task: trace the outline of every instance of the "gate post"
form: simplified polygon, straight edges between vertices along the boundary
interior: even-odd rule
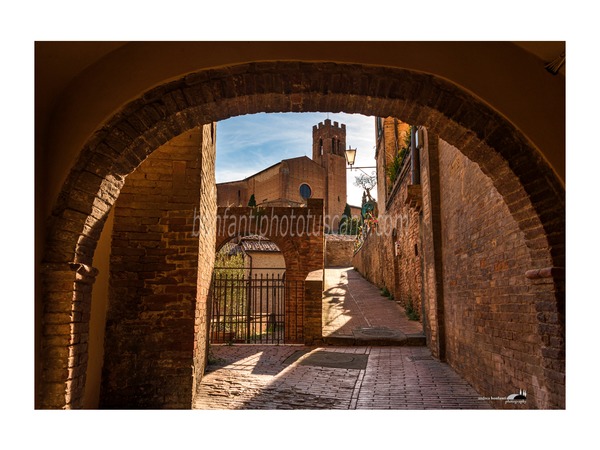
[[[306,345],[313,345],[322,341],[322,307],[323,285],[323,270],[316,270],[309,273],[305,280],[304,293],[304,341]]]

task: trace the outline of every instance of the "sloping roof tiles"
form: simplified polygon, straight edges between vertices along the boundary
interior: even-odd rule
[[[245,252],[280,252],[280,250],[275,243],[261,236],[257,235],[250,235],[242,238],[241,242],[240,244]]]

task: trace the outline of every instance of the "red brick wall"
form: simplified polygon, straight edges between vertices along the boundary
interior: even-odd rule
[[[383,238],[375,233],[366,239],[359,251],[353,257],[352,262],[355,269],[364,277],[372,283],[381,288],[386,287],[391,279],[391,273],[384,271],[389,265],[384,262],[386,259],[386,252],[389,246],[386,246]]]
[[[388,174],[387,169],[390,165],[399,149],[403,147],[406,133],[409,131],[409,125],[399,120],[391,117],[380,118],[382,132],[377,138],[376,164],[381,169],[377,171],[377,198],[379,201],[380,213],[386,209],[386,204],[392,195],[391,191],[395,183],[392,183]]]
[[[58,176],[53,191],[59,194],[57,199],[47,202],[51,217],[38,227],[43,245],[41,273],[43,277],[35,315],[41,319],[37,329],[41,356],[36,370],[42,405],[46,407],[69,407],[72,397],[80,389],[81,377],[71,379],[70,368],[73,360],[85,360],[86,344],[70,347],[67,358],[61,346],[76,342],[84,344],[88,332],[84,319],[67,317],[79,306],[78,279],[62,280],[73,261],[86,273],[85,282],[91,285],[94,271],[90,267],[103,221],[128,174],[155,149],[192,126],[233,116],[258,112],[324,110],[398,116],[411,123],[421,123],[441,134],[446,141],[454,143],[496,181],[496,186],[505,197],[514,216],[521,215],[521,227],[529,237],[531,252],[539,255],[534,270],[564,268],[564,187],[525,135],[510,122],[464,90],[448,81],[428,74],[380,67],[323,63],[271,62],[253,63],[197,72],[157,86],[129,102],[96,127],[92,125],[73,142],[82,142],[80,156],[60,189],[63,176]],[[532,291],[538,295],[538,320],[547,355],[549,376],[564,387],[564,342],[560,338],[564,301],[557,308],[556,299],[546,295],[546,280],[532,281]],[[562,155],[560,140],[550,139],[545,143]],[[42,238],[44,225],[48,225],[48,237]],[[53,327],[57,319],[65,326]],[[63,177],[70,165],[65,162]]]
[[[248,183],[244,180],[232,182],[222,183],[218,184],[217,195],[217,204],[224,206],[247,206],[251,195],[248,191]]]
[[[205,217],[213,217],[216,201],[214,187],[214,147],[212,143],[212,124],[179,136],[155,151],[128,177],[115,206],[110,273],[110,296],[107,318],[104,362],[100,406],[108,408],[189,408],[192,397],[193,363],[202,365],[204,356],[196,352],[195,362],[193,348],[205,345],[202,339],[194,339],[205,331],[205,296],[210,276],[207,272],[214,257],[214,231],[201,224]],[[200,150],[204,138],[204,156]],[[204,248],[199,258],[199,244]]]
[[[326,172],[327,178],[326,182],[327,196],[325,206],[325,220],[326,228],[334,232],[338,232],[340,220],[345,208],[347,198],[346,185],[346,162],[344,157],[337,155],[329,155]]]
[[[434,136],[431,140],[425,131],[426,147],[420,151],[421,166],[422,208],[421,230],[423,254],[423,274],[424,328],[428,344],[434,356],[445,360],[445,342],[443,288],[441,259],[441,234],[439,162],[438,139]]]
[[[282,162],[281,171],[281,197],[302,203],[306,203],[300,194],[300,185],[305,182],[310,186],[312,194],[311,198],[317,199],[324,198],[325,190],[325,173],[324,169],[309,159],[304,157],[296,158]]]
[[[524,389],[528,394],[526,408],[548,408],[564,406],[564,379],[560,375],[560,334],[552,328],[557,319],[550,313],[556,300],[556,286],[551,278],[531,280],[526,274],[535,265],[525,236],[504,200],[487,175],[456,148],[425,132],[426,146],[421,151],[421,217],[416,209],[407,207],[408,176],[404,176],[392,190],[384,212],[379,219],[379,234],[371,234],[353,260],[355,267],[368,279],[380,287],[387,287],[397,299],[405,303],[408,293],[422,292],[425,316],[423,322],[428,344],[434,355],[446,361],[464,377],[484,396],[505,397]],[[403,227],[397,229],[395,246],[394,239],[383,232],[383,221],[394,215],[403,217]],[[493,405],[500,408],[513,407],[498,401]]]
[[[325,213],[326,218],[325,222],[326,228],[337,231],[339,227],[339,219],[343,213],[346,203],[346,166],[344,149],[346,149],[346,125],[327,119],[313,127],[313,160],[325,168],[324,172],[325,176],[324,197]],[[322,153],[320,146],[322,142]]]
[[[541,343],[538,331],[535,294],[531,290],[531,283],[524,274],[533,266],[524,236],[500,195],[480,169],[455,148],[440,140],[440,178],[441,192],[444,304],[447,361],[483,394],[489,396],[505,396],[523,389],[528,391],[527,407],[545,407],[546,394],[543,389],[541,362]]]
[[[410,180],[410,160],[407,158],[404,168],[394,189],[393,195],[388,203],[389,211],[387,215],[389,221],[394,224],[395,233],[391,233],[391,244],[392,263],[390,268],[393,272],[394,283],[389,287],[396,301],[406,307],[410,304],[420,317],[422,308],[422,246],[420,240],[420,211],[407,204],[408,189],[412,187]]]
[[[279,199],[282,193],[281,184],[280,164],[252,176],[248,181],[248,196],[254,193],[257,204],[260,204],[266,201]]]
[[[422,306],[422,251],[420,239],[420,212],[407,201],[408,192],[411,187],[410,160],[408,155],[400,172],[389,190],[378,203],[379,217],[378,229],[369,236],[362,248],[353,258],[353,264],[361,274],[381,288],[386,288],[403,307],[411,305],[421,317]],[[384,122],[384,132],[379,141],[380,149],[378,156],[378,174],[380,174],[384,159],[382,155],[390,154],[392,159],[396,130],[399,135],[399,142],[402,144],[408,125],[386,118]],[[385,181],[390,182],[386,174]],[[383,182],[380,177],[378,183]]]
[[[410,303],[420,316],[422,307],[422,285],[421,266],[422,250],[419,236],[420,228],[419,213],[405,204],[402,195],[406,189],[407,178],[397,184],[397,193],[390,199],[389,210],[379,217],[379,226],[377,231],[371,233],[361,248],[353,258],[353,265],[363,276],[381,288],[385,288],[393,295],[395,300],[405,307]]]
[[[200,204],[193,228],[198,236],[198,265],[195,320],[194,327],[194,380],[191,392],[195,393],[197,384],[201,381],[207,361],[208,355],[208,299],[214,264],[216,239],[215,219],[217,212],[217,192],[215,176],[216,152],[216,124],[202,126],[202,140],[200,184]]]
[[[61,265],[49,264],[42,268],[43,287],[49,300],[45,308],[45,320],[43,325],[45,362],[43,375],[47,381],[45,395],[41,404],[41,408],[64,409],[77,409],[83,407],[88,359],[88,347],[89,325],[92,296],[92,286],[98,271],[85,265],[72,263],[66,267]],[[65,304],[71,309],[65,314]]]

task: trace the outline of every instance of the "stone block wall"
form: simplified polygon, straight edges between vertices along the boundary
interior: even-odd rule
[[[330,234],[325,234],[325,267],[348,267],[352,266],[352,261],[354,249],[355,236],[350,236]]]
[[[193,365],[203,365],[203,351],[194,353],[194,349],[206,345],[199,336],[205,333],[205,301],[214,255],[214,223],[210,226],[207,218],[213,221],[215,205],[213,125],[208,125],[183,134],[156,150],[128,177],[115,206],[115,211],[110,268],[110,287],[100,405],[104,408],[190,408],[194,381]]]

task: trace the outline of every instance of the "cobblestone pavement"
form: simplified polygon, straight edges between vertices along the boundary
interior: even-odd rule
[[[193,409],[213,409],[228,410],[241,409],[339,409],[489,409],[490,405],[446,364],[433,359],[427,347],[322,347],[245,345],[211,346],[211,362],[202,381],[198,387]]]

